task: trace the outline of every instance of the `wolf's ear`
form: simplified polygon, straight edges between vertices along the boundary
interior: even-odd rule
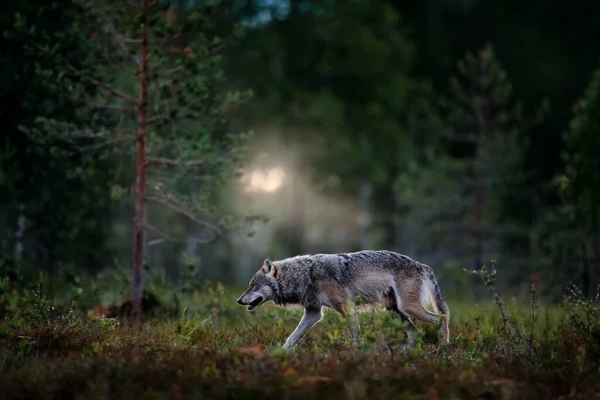
[[[272,261],[268,258],[266,258],[263,264],[262,271],[267,275],[271,275],[275,276],[276,274],[276,267]]]

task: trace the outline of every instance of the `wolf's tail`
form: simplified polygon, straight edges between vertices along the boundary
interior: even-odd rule
[[[445,329],[446,333],[449,334],[450,316],[450,310],[446,302],[443,294],[435,276],[432,269],[429,276],[430,280],[434,294],[435,302],[437,307],[440,312],[444,317],[444,321]]]
[[[434,275],[431,282],[434,290],[434,294],[437,307],[441,312],[444,315],[449,319],[450,317],[450,311],[440,287]]]

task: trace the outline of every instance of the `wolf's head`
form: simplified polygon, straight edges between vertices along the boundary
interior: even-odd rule
[[[273,262],[267,258],[264,262],[261,268],[250,280],[248,289],[237,299],[237,303],[248,306],[248,310],[252,311],[253,310],[260,305],[270,300],[273,300],[273,289],[276,283],[275,279],[277,272],[277,268]]]

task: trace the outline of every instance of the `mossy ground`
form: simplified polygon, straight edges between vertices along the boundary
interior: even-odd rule
[[[314,328],[293,352],[285,355],[279,348],[301,317],[302,310],[281,309],[266,305],[251,313],[234,302],[239,290],[220,288],[216,290],[205,290],[186,297],[177,315],[158,315],[135,326],[114,319],[96,318],[81,311],[69,314],[37,299],[31,310],[18,312],[0,324],[0,396],[4,398],[69,399],[257,398],[290,399],[507,399],[600,398],[600,325],[594,304],[538,305],[535,322],[531,331],[531,307],[507,299],[506,309],[531,342],[531,353],[525,341],[516,343],[506,335],[501,315],[492,300],[478,304],[448,299],[452,313],[451,344],[437,351],[437,334],[434,326],[418,324],[423,333],[422,341],[413,349],[403,349],[405,335],[397,320],[385,311],[360,314],[362,348],[353,350],[348,323],[332,312],[326,312],[324,320]]]

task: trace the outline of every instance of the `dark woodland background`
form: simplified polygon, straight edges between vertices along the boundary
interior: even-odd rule
[[[158,274],[180,288],[191,277],[244,286],[266,256],[276,260],[298,254],[347,252],[366,248],[394,250],[432,265],[444,290],[455,297],[477,295],[480,285],[463,271],[495,263],[503,293],[524,294],[534,282],[540,295],[558,302],[571,282],[590,295],[600,282],[600,72],[600,2],[544,0],[311,1],[283,0],[201,2],[201,0],[160,2],[147,20],[156,35],[180,28],[182,33],[162,42],[151,38],[150,46],[164,45],[168,52],[151,52],[150,67],[163,63],[190,70],[185,85],[174,72],[148,76],[150,95],[159,105],[147,111],[153,124],[148,133],[148,152],[160,144],[174,146],[155,155],[175,170],[149,169],[147,212],[145,274]],[[118,131],[136,132],[139,117],[120,100],[140,91],[138,43],[140,22],[128,1],[3,2],[0,20],[2,35],[0,89],[2,130],[0,141],[0,269],[27,282],[43,274],[56,284],[66,279],[77,283],[123,270],[114,280],[130,280],[136,143],[121,141]],[[189,56],[183,62],[168,55],[176,51]],[[185,155],[199,162],[177,162]]]

